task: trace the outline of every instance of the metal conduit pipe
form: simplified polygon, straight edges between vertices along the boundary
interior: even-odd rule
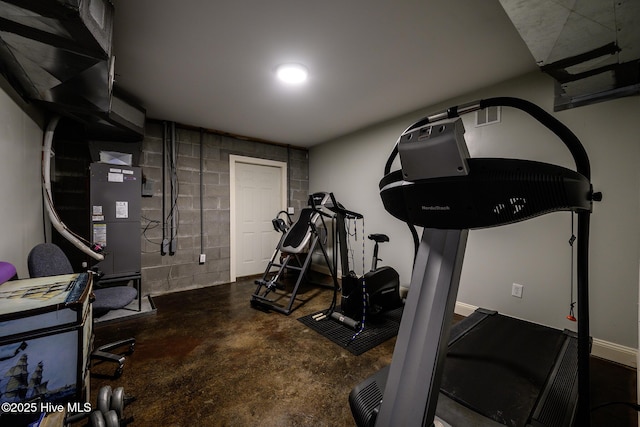
[[[167,122],[163,122],[163,128],[162,151],[162,217],[162,229],[161,254],[162,256],[166,255],[166,228],[167,223],[166,212],[166,154],[167,136],[168,132],[167,127]]]
[[[200,148],[199,157],[199,180],[200,216],[200,256],[202,257],[204,254],[204,225],[203,202],[204,185],[203,180],[203,166],[204,158],[203,160],[204,144],[204,131],[201,127],[200,131],[199,150]],[[198,261],[203,262],[203,260],[201,259]]]
[[[176,221],[177,197],[177,182],[176,159],[176,148],[175,143],[176,135],[175,122],[171,122],[170,145],[170,185],[171,197],[170,220],[170,231],[169,254],[171,256],[175,255],[177,243],[176,241],[177,227]]]

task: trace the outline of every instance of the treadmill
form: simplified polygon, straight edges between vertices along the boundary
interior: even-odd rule
[[[590,166],[587,154],[577,137],[563,124],[535,104],[517,98],[499,97],[453,107],[418,121],[401,134],[385,166],[385,175],[379,184],[381,197],[386,210],[409,226],[414,237],[416,252],[411,282],[391,364],[356,386],[350,393],[349,402],[357,426],[491,426],[533,427],[590,426],[589,365],[588,255],[589,223],[593,202],[602,200],[602,193],[594,193],[590,180]],[[495,227],[525,220],[556,211],[574,211],[578,221],[577,278],[578,332],[561,331],[481,309],[451,327],[469,228]],[[470,158],[465,141],[461,115],[492,106],[513,107],[526,112],[559,137],[571,153],[576,165],[576,171],[555,165],[527,160],[494,158]],[[391,172],[392,164],[399,154],[402,169]],[[422,237],[418,243],[416,226],[423,227]]]

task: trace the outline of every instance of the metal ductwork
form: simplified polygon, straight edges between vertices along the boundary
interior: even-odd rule
[[[525,42],[542,71],[554,78],[556,82],[554,110],[558,111],[579,106],[640,93],[640,0],[499,0],[502,6]]]
[[[110,0],[0,0],[0,71],[12,86],[24,99],[83,123],[88,130],[95,132],[107,131],[111,136],[121,134],[126,138],[138,138],[143,134],[145,111],[114,94],[114,58],[111,51],[114,8]]]

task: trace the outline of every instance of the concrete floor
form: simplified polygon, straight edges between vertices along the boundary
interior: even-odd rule
[[[394,338],[359,356],[355,356],[297,322],[298,317],[329,307],[332,291],[313,288],[301,291],[300,296],[311,300],[289,316],[259,311],[250,307],[249,300],[254,288],[252,279],[235,283],[154,297],[157,314],[96,327],[96,344],[132,336],[137,338],[135,352],[127,358],[124,374],[117,380],[92,378],[92,402],[102,385],[123,386],[126,394],[135,396],[137,400],[126,408],[125,415],[135,417],[134,426],[314,426],[354,426],[348,403],[348,394],[355,385],[390,362],[395,342]],[[592,387],[592,401],[635,400],[635,370],[595,359],[593,379],[599,383]],[[636,413],[626,407],[612,406],[595,412],[594,426],[637,426]],[[111,373],[112,367],[104,363],[92,369],[94,374]]]
[[[250,307],[249,300],[254,288],[251,280],[233,284],[177,293],[154,298],[158,314],[96,328],[96,344],[135,335],[137,341],[134,354],[128,357],[123,376],[116,380],[91,379],[94,397],[100,385],[123,386],[126,393],[136,396],[137,400],[127,408],[127,415],[135,416],[135,426],[350,426],[353,422],[348,403],[348,394],[353,386],[390,362],[395,338],[359,356],[354,356],[298,322],[296,318],[329,307],[332,292],[325,289],[289,316],[276,313],[266,313]],[[94,369],[95,373],[110,373],[111,366],[103,364]],[[304,298],[319,292],[317,287],[300,294]]]

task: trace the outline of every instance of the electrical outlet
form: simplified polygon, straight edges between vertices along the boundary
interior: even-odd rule
[[[523,285],[515,283],[513,283],[512,286],[512,296],[519,298],[522,298],[523,292]]]
[[[206,260],[206,254],[203,253],[199,255],[199,262],[200,264],[204,264]]]
[[[296,212],[295,211],[294,207],[288,207],[287,209],[287,213],[291,215],[292,215]]]

